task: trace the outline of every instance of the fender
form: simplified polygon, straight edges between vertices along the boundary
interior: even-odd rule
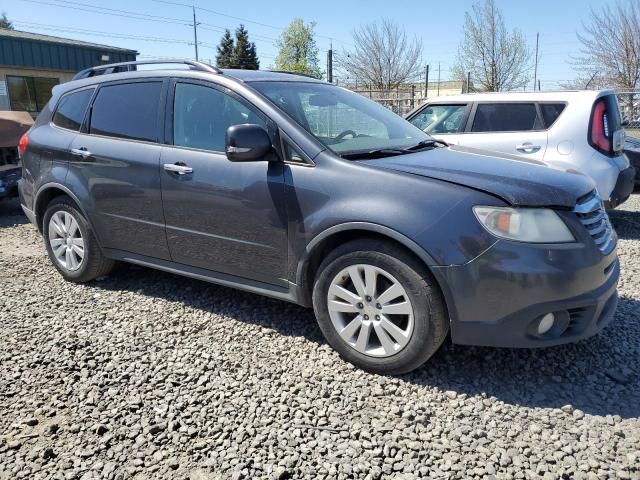
[[[41,222],[44,212],[39,212],[37,210],[38,201],[42,193],[50,189],[55,188],[63,191],[73,200],[80,211],[89,224],[90,228],[94,232],[96,231],[90,217],[87,213],[81,202],[78,198],[68,187],[56,182],[48,182],[40,187],[34,197],[34,214],[36,217],[38,228],[42,234]],[[94,236],[100,246],[100,241],[94,233]],[[38,212],[40,216],[38,216]]]
[[[380,234],[388,237],[403,245],[416,255],[428,266],[434,266],[438,264],[435,261],[425,250],[412,240],[395,230],[385,226],[368,222],[345,222],[328,228],[315,236],[307,245],[298,263],[296,274],[296,282],[299,286],[304,284],[303,280],[311,255],[316,247],[324,240],[336,233],[353,230],[364,230]]]

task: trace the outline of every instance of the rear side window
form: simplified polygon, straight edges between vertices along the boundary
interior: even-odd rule
[[[550,128],[555,122],[563,111],[566,105],[563,103],[540,103],[539,105],[543,120],[545,128]]]
[[[162,86],[162,82],[139,82],[135,83],[106,86],[100,88],[93,104],[90,125],[90,133],[120,138],[149,141],[158,141],[158,113]]]
[[[537,119],[537,110],[534,103],[483,103],[478,104],[472,127],[472,132],[496,132],[529,131],[539,129]]]
[[[59,127],[71,130],[78,131],[83,122],[88,105],[94,90],[92,88],[83,90],[67,94],[62,97],[53,118],[53,123]]]

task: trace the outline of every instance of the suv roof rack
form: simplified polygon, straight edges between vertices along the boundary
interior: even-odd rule
[[[279,73],[288,74],[306,77],[311,78],[318,80],[318,78],[310,74],[292,71],[280,70],[267,70],[270,72],[275,73]]]
[[[196,61],[188,60],[152,60],[134,61],[108,64],[91,67],[80,71],[73,78],[73,80],[87,78],[99,75],[125,72],[130,71],[136,71],[138,65],[175,64],[187,65],[192,70],[200,71],[219,74],[223,73],[219,68]]]

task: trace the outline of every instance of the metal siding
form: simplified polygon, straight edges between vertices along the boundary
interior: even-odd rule
[[[78,71],[101,63],[101,57],[104,53],[110,56],[109,63],[132,61],[136,59],[136,54],[111,50],[86,47],[78,47],[41,41],[0,37],[0,65],[13,66],[29,68],[43,68],[59,70]]]

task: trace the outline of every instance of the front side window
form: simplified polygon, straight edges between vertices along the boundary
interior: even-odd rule
[[[262,118],[237,99],[217,89],[201,85],[186,83],[177,83],[175,88],[173,130],[173,145],[219,152],[225,152],[225,137],[228,127],[239,124],[256,124],[266,128],[266,124]]]
[[[534,103],[482,103],[477,106],[472,128],[472,132],[501,132],[524,131],[530,131],[539,129],[537,117],[537,110]]]
[[[79,131],[84,119],[87,108],[94,90],[92,88],[70,93],[63,96],[60,101],[53,119],[53,123],[60,127],[75,131]]]
[[[158,141],[158,113],[162,86],[162,82],[135,82],[137,83],[122,84],[103,86],[98,92],[93,104],[90,125],[90,133],[120,138],[148,141]]]
[[[44,107],[51,97],[52,88],[60,82],[57,78],[16,76],[7,76],[7,83],[11,109],[15,111],[26,111],[34,113],[40,112]]]
[[[267,82],[252,82],[252,86],[292,118],[322,143],[339,155],[365,151],[409,147],[432,138],[388,109],[362,96],[336,86],[321,83]]]
[[[410,120],[411,123],[425,132],[431,134],[447,134],[460,132],[467,104],[461,104],[459,105],[430,105],[425,108]]]

